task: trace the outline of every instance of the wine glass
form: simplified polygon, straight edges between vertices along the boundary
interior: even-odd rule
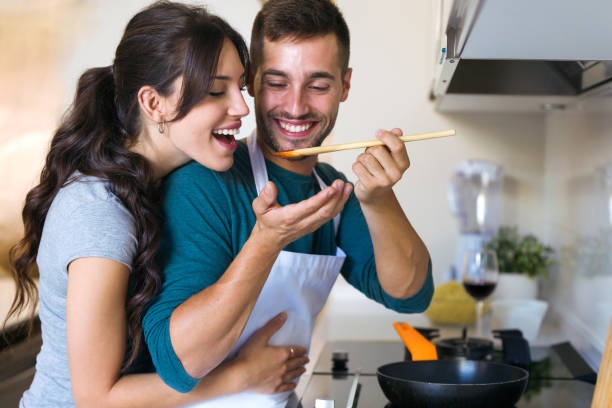
[[[486,250],[467,250],[464,255],[464,259],[462,269],[462,278],[463,284],[467,292],[477,301],[476,308],[476,332],[478,337],[483,337],[482,322],[483,301],[493,292],[497,283],[499,275],[497,257],[495,252],[491,250]]]

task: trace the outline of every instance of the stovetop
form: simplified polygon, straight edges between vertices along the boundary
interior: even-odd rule
[[[359,373],[358,382],[360,386],[357,400],[353,407],[380,408],[387,407],[389,403],[379,387],[376,375],[377,368],[384,364],[404,360],[405,346],[400,342],[339,341],[326,343],[314,368],[313,373],[297,406],[299,408],[314,408],[316,399],[334,400],[334,408],[347,407],[356,373]],[[530,347],[532,363],[530,367],[530,380],[528,388],[516,406],[518,408],[545,407],[567,408],[580,407],[590,407],[593,394],[596,375],[592,370],[580,357],[569,342],[547,347]],[[338,351],[346,351],[348,355],[347,371],[342,374],[332,373],[332,353]]]

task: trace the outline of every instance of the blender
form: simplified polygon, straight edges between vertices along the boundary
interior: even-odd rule
[[[496,232],[498,228],[499,209],[502,191],[503,171],[501,166],[489,161],[478,159],[468,159],[460,164],[453,174],[447,192],[448,203],[452,214],[458,219],[460,233],[456,250],[454,262],[449,269],[448,278],[458,280],[463,260],[464,253],[469,250],[480,250],[483,246]]]

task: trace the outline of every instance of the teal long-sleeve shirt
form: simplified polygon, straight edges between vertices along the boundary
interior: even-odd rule
[[[170,339],[169,322],[174,309],[195,294],[216,282],[229,266],[247,240],[256,221],[251,205],[257,195],[247,147],[242,143],[238,143],[233,165],[227,172],[216,172],[192,161],[168,176],[164,189],[164,207],[166,218],[159,257],[164,274],[163,289],[147,309],[143,321],[145,339],[157,372],[167,385],[181,392],[189,392],[200,381],[188,375],[175,353]],[[395,311],[410,313],[425,311],[433,294],[433,282],[430,261],[427,279],[418,293],[407,299],[394,298],[385,293],[377,278],[372,244],[368,228],[357,199],[352,193],[342,212],[338,235],[334,234],[333,221],[328,222],[316,231],[289,244],[284,250],[293,252],[326,255],[335,254],[337,245],[348,255],[340,272],[349,283],[370,298]],[[278,191],[277,201],[281,205],[298,202],[315,194],[320,190],[316,178],[293,173],[266,160],[269,179],[275,183]],[[347,179],[328,164],[318,163],[316,167],[317,173],[328,186],[336,179]]]

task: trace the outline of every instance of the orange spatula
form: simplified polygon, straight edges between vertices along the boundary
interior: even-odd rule
[[[408,324],[404,322],[394,322],[393,325],[411,354],[413,361],[430,360],[437,360],[438,358],[435,345],[428,340],[416,330]]]

